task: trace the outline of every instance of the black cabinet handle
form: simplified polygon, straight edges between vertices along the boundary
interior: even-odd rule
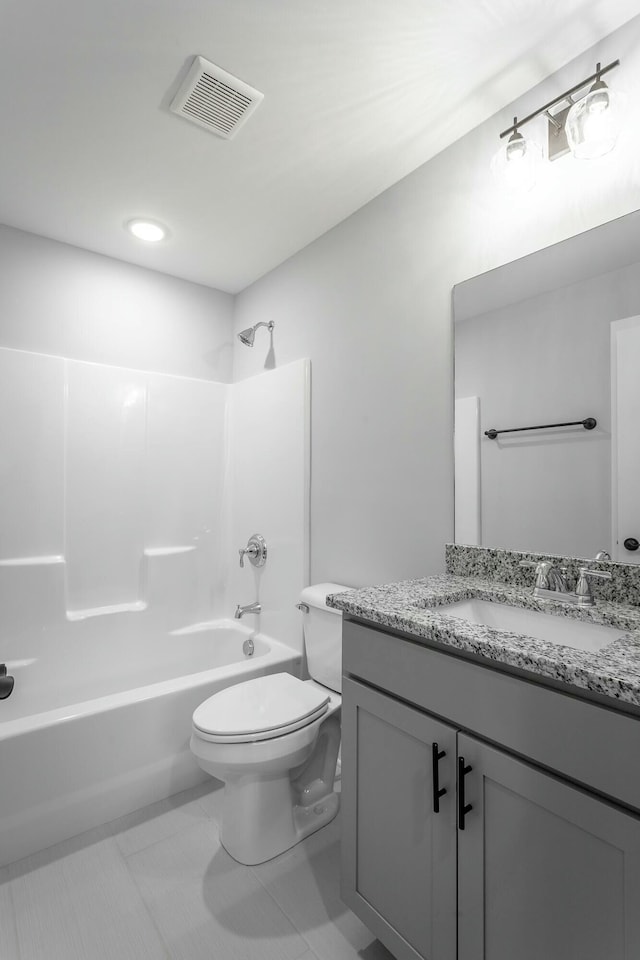
[[[624,540],[624,547],[629,551],[636,551],[640,546],[640,542],[634,537],[629,537]]]
[[[473,808],[471,804],[465,804],[465,776],[472,771],[472,765],[465,765],[465,761],[463,757],[459,755],[458,760],[458,827],[461,831],[465,829],[465,817]]]
[[[439,760],[446,756],[446,751],[439,751],[439,746],[437,742],[432,742],[432,771],[433,793],[433,813],[439,813],[440,807],[439,799],[447,793],[446,788],[439,788]]]

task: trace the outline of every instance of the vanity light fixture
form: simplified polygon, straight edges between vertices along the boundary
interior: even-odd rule
[[[156,221],[135,218],[129,221],[126,226],[130,233],[138,239],[152,243],[158,242],[166,238],[168,232],[165,226]]]
[[[514,117],[514,126],[505,147],[501,146],[492,161],[492,171],[498,183],[505,186],[511,193],[524,193],[530,191],[536,183],[542,158],[542,151],[539,145],[532,139],[525,139],[517,127],[517,117]]]
[[[580,159],[593,159],[604,155],[612,150],[616,143],[621,127],[620,118],[621,96],[606,85],[599,72],[600,64],[597,64],[596,79],[586,96],[571,106],[566,119],[566,133],[569,146],[573,155]]]
[[[513,125],[500,133],[500,140],[508,138],[506,143],[493,158],[492,168],[497,178],[511,189],[532,189],[542,153],[535,143],[522,135],[521,128],[544,114],[548,122],[548,160],[554,160],[570,152],[578,159],[591,159],[608,153],[615,145],[619,131],[620,96],[609,88],[601,78],[620,64],[620,60],[615,60],[604,67],[597,63],[595,72],[591,75],[520,120],[515,116]],[[586,94],[580,92],[589,87]]]

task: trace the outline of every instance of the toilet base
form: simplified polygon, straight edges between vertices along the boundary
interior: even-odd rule
[[[293,800],[291,779],[287,776],[268,780],[244,775],[236,781],[228,780],[225,789],[220,840],[222,845],[235,860],[246,865],[255,865],[274,858],[329,823],[337,815],[339,808],[339,796],[333,791],[309,805],[295,804]]]
[[[279,737],[257,741],[225,742],[209,740],[196,729],[192,732],[191,749],[200,767],[225,783],[220,831],[221,844],[235,860],[246,865],[256,865],[276,857],[331,821],[339,810],[339,797],[333,790],[340,742],[340,698],[333,694],[331,704],[326,714],[305,726]]]

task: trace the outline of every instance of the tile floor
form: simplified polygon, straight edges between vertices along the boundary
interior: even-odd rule
[[[274,860],[255,867],[240,866],[221,848],[217,832],[222,789],[212,780],[205,785],[164,800],[0,870],[0,960],[248,960],[393,960],[392,956],[339,900],[339,816],[328,826]]]

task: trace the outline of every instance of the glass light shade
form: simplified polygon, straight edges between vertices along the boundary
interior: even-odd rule
[[[527,142],[521,134],[517,131],[515,131],[508,140],[505,150],[506,158],[509,162],[521,160],[525,155],[527,150]]]
[[[137,238],[149,242],[158,242],[165,238],[167,231],[162,225],[156,222],[137,219],[133,219],[127,225],[129,231]]]
[[[615,146],[621,127],[621,96],[610,90],[603,81],[597,81],[583,99],[574,104],[568,114],[565,127],[568,143],[573,156],[579,159],[594,159],[609,153]]]
[[[506,145],[502,144],[492,160],[491,167],[493,175],[497,183],[511,193],[518,194],[529,192],[534,187],[538,177],[542,160],[542,151],[539,145],[534,141],[523,137],[517,132],[509,140]]]

